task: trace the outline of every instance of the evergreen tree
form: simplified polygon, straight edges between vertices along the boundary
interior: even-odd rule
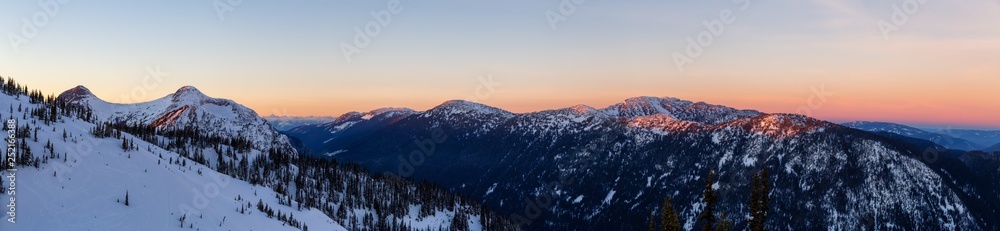
[[[456,211],[451,223],[451,229],[449,230],[456,231],[468,231],[470,227],[468,225],[467,219],[466,219],[464,214],[457,211]]]
[[[703,202],[705,202],[705,206],[700,215],[699,216],[699,220],[704,221],[702,231],[713,231],[716,222],[715,209],[715,204],[718,200],[716,192],[713,187],[714,183],[714,179],[716,175],[713,170],[709,170],[709,176],[705,180],[706,184],[704,190]]]
[[[682,231],[681,225],[679,219],[679,213],[673,208],[672,203],[672,198],[668,197],[664,201],[662,208],[661,225],[661,231]]]
[[[718,224],[715,230],[718,231],[732,231],[732,221],[728,220],[726,217],[725,213],[720,213],[718,220],[719,220]]]
[[[125,205],[128,206],[129,206],[129,196],[128,191],[126,191],[125,200]]]
[[[648,230],[650,231],[654,231],[656,230],[655,225],[655,217],[654,212],[651,212],[650,215],[649,221],[649,225]]]
[[[766,213],[768,209],[768,204],[770,200],[769,196],[768,181],[768,173],[766,167],[762,170],[755,173],[752,180],[749,206],[750,212],[749,229],[752,231],[765,231]]]
[[[341,203],[339,206],[338,210],[337,208],[336,218],[342,223],[347,217],[347,207],[343,204],[345,203]]]

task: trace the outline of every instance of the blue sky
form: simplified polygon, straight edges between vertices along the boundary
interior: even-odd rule
[[[165,95],[184,85],[194,85],[209,95],[237,100],[262,114],[331,115],[397,105],[423,110],[450,99],[469,99],[519,112],[586,104],[599,108],[636,95],[669,96],[770,112],[799,112],[820,85],[836,93],[809,115],[830,120],[882,120],[913,123],[1000,128],[1000,100],[994,92],[1000,81],[1000,3],[996,1],[928,1],[913,13],[905,13],[907,21],[884,37],[878,21],[892,21],[895,7],[906,6],[907,1],[824,1],[812,0],[750,1],[749,7],[741,9],[742,1],[584,1],[576,5],[569,1],[400,1],[401,11],[349,62],[342,51],[368,23],[376,21],[370,12],[387,10],[389,1],[243,1],[219,17],[218,4],[229,5],[228,1],[63,2],[43,27],[15,51],[11,35],[23,35],[24,20],[46,12],[39,4],[58,1],[6,1],[0,9],[0,30],[8,39],[0,48],[0,75],[9,76],[53,94],[83,83],[104,99],[117,102],[146,101]],[[689,39],[707,31],[704,22],[718,20],[725,10],[735,19],[681,71],[673,54],[686,51]],[[559,13],[568,3],[576,8],[553,28],[547,12]],[[157,67],[167,75],[154,85],[143,85],[148,69]],[[498,83],[489,94],[476,94],[486,76]]]

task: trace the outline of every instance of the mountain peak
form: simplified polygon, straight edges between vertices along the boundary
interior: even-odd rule
[[[69,90],[70,91],[76,91],[90,93],[92,92],[89,89],[82,85],[79,85]]]
[[[183,97],[186,98],[210,98],[199,90],[193,86],[188,85],[180,88],[172,95],[176,99]]]
[[[590,106],[582,104],[577,104],[567,109],[569,109],[579,114],[586,114],[591,113],[596,111],[598,110]]]
[[[190,85],[186,85],[178,89],[175,93],[180,93],[191,92],[202,93],[195,87]]]
[[[415,112],[415,111],[409,108],[397,107],[383,107],[385,108],[381,108],[369,111],[370,112],[365,113],[364,117],[370,118],[378,116],[385,115],[393,116],[399,114],[410,114]]]
[[[442,108],[461,108],[482,107],[488,107],[485,105],[481,104],[464,100],[450,100],[444,102],[436,107],[432,108],[432,110]]]
[[[496,113],[509,114],[511,113],[504,110],[479,103],[462,100],[449,100],[427,111],[448,111],[449,113],[454,112],[477,112],[491,114]]]
[[[742,118],[747,118],[757,116],[764,114],[757,111],[749,110],[740,110],[720,105],[714,105],[701,102],[697,103],[670,97],[662,97],[643,96],[637,97],[629,98],[622,102],[599,110],[612,117],[636,118],[654,115],[661,114],[674,119],[709,124],[716,124]]]
[[[461,105],[479,105],[481,104],[465,100],[448,100],[439,105],[438,107],[450,106]]]
[[[69,102],[73,102],[81,100],[86,98],[95,97],[95,96],[89,89],[82,85],[79,85],[75,87],[65,91],[58,96],[57,99],[62,101]]]

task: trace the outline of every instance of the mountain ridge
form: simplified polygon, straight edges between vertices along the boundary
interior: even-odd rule
[[[943,134],[932,132],[917,128],[901,124],[886,122],[864,121],[856,121],[841,124],[843,125],[854,128],[871,132],[888,132],[914,138],[928,140],[947,148],[969,151],[981,149],[980,145],[979,145],[967,140]]]
[[[957,227],[976,230],[999,221],[986,216],[998,206],[1000,199],[990,197],[992,188],[956,157],[943,152],[929,161],[923,157],[924,149],[872,133],[801,115],[776,113],[771,114],[669,98],[634,97],[606,108],[608,112],[582,106],[525,113],[484,110],[475,110],[471,113],[440,113],[447,110],[431,110],[379,121],[361,121],[332,130],[299,129],[312,131],[306,135],[292,131],[288,135],[321,140],[315,149],[329,158],[358,163],[375,171],[404,172],[411,168],[414,179],[434,182],[458,192],[480,198],[504,212],[523,215],[524,200],[550,195],[553,201],[541,216],[523,223],[528,229],[644,229],[645,217],[629,218],[610,214],[644,214],[660,205],[665,196],[671,196],[681,211],[682,222],[689,228],[697,227],[700,202],[699,180],[710,168],[719,172],[720,191],[731,195],[721,202],[728,212],[745,211],[746,207],[740,202],[747,188],[747,178],[761,167],[773,172],[774,195],[782,195],[781,200],[801,203],[775,205],[774,219],[786,229],[822,226],[849,229],[903,227]],[[447,141],[435,144],[398,142],[423,139],[434,132],[441,132]],[[568,177],[581,184],[557,184],[552,190],[541,183]],[[406,160],[413,150],[429,150],[423,158]],[[738,228],[745,224],[745,217],[735,216],[734,222]],[[948,221],[927,220],[923,216],[945,217]],[[884,189],[899,195],[886,198]],[[921,213],[909,212],[904,208],[920,208]],[[819,199],[809,195],[826,195]]]
[[[137,103],[112,103],[99,98],[82,85],[63,92],[56,99],[70,104],[88,108],[92,113],[95,120],[102,123],[150,126],[163,130],[177,130],[193,128],[207,135],[222,137],[243,137],[248,136],[255,149],[262,150],[267,150],[271,148],[292,149],[288,138],[279,132],[253,110],[232,100],[210,97],[193,86],[183,86],[173,93],[150,101]]]

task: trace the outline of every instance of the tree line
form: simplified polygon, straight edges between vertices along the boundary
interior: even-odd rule
[[[769,209],[770,198],[769,193],[769,178],[767,169],[766,168],[755,172],[751,180],[750,195],[747,203],[749,211],[748,229],[752,231],[766,231],[767,212]],[[717,211],[718,194],[714,186],[716,176],[715,172],[710,170],[708,177],[704,180],[705,184],[703,192],[702,201],[705,205],[698,217],[698,221],[702,223],[701,231],[729,231],[733,230],[733,222],[727,218],[725,212]],[[672,198],[668,197],[664,201],[660,209],[661,212],[659,221],[656,220],[655,211],[650,213],[649,230],[654,231],[658,230],[665,231],[678,231],[683,230],[683,226],[680,221],[679,212],[672,206]]]

